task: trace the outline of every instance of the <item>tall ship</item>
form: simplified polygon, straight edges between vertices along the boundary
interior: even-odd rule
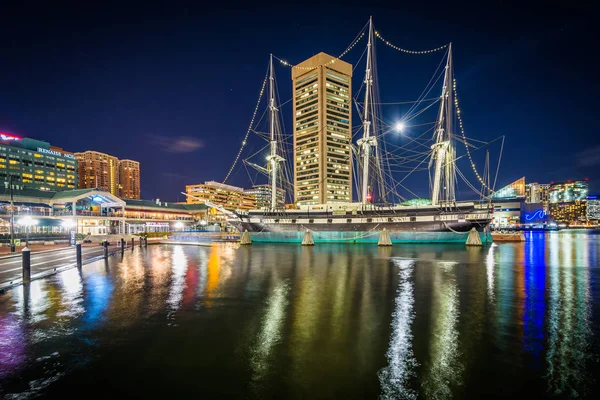
[[[266,158],[266,166],[247,160],[243,163],[268,177],[271,200],[258,209],[246,211],[220,209],[227,215],[227,222],[242,232],[249,232],[253,242],[301,242],[306,232],[311,232],[314,243],[377,243],[382,231],[388,232],[392,243],[465,242],[470,231],[476,229],[484,243],[492,237],[487,233],[492,211],[489,199],[492,193],[488,152],[483,175],[477,172],[472,152],[484,147],[485,142],[478,141],[474,144],[466,137],[456,95],[456,83],[453,72],[451,43],[432,50],[420,51],[405,50],[388,42],[375,29],[371,18],[343,55],[366,36],[366,48],[361,58],[365,60],[365,72],[358,91],[361,95],[351,98],[352,66],[342,60],[322,53],[300,64],[293,66],[271,55],[261,94],[267,92],[267,108],[262,118],[269,132],[259,132],[252,123],[248,132],[255,131],[267,142],[259,156]],[[377,79],[375,52],[376,38],[395,50],[415,54],[442,53],[443,58],[428,85],[399,122],[387,124],[382,116]],[[292,68],[294,124],[293,135],[283,133],[274,69],[276,61]],[[414,195],[405,184],[406,177],[427,171],[428,178],[423,177],[421,181],[429,183],[429,198],[408,199],[399,193],[399,187]],[[427,130],[416,138],[401,134],[405,127],[428,109],[437,110],[436,116]],[[457,174],[480,196],[476,201],[456,201]],[[476,184],[469,183],[457,166],[460,160],[466,161],[475,174]],[[294,193],[293,203],[285,206],[278,199],[278,192]],[[354,130],[351,123],[353,106],[361,121]],[[401,144],[386,139],[396,134],[401,136]],[[441,94],[431,94],[437,84],[441,82]],[[248,133],[241,146],[247,145]],[[456,155],[459,147],[464,154]]]

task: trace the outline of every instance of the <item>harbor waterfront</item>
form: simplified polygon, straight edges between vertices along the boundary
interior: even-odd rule
[[[194,391],[210,398],[457,398],[510,397],[589,398],[600,389],[600,283],[600,231],[568,230],[556,232],[526,232],[526,242],[466,247],[462,244],[403,244],[394,246],[319,244],[313,247],[279,244],[190,246],[180,245],[155,245],[131,250],[84,266],[81,271],[75,268],[0,293],[0,398],[71,397],[83,387],[93,388],[93,397],[182,397]]]

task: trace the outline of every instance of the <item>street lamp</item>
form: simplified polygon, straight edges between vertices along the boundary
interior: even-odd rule
[[[29,244],[28,239],[29,241],[29,233],[30,227],[38,224],[38,221],[34,219],[31,216],[27,215],[25,216],[18,221],[19,225],[21,225],[25,227],[26,231],[26,246],[27,248]]]

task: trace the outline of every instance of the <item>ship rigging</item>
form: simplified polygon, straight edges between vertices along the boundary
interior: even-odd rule
[[[480,204],[487,204],[493,191],[490,175],[489,151],[486,155],[484,174],[478,174],[473,153],[482,149],[489,150],[491,144],[503,142],[504,136],[487,142],[466,137],[459,107],[452,58],[452,44],[447,44],[430,50],[414,51],[403,49],[383,39],[370,18],[346,50],[326,63],[313,68],[329,68],[354,48],[366,36],[366,47],[356,65],[365,58],[364,78],[352,99],[361,123],[352,129],[350,149],[351,154],[355,191],[358,202],[335,202],[316,209],[331,213],[337,208],[337,214],[357,215],[362,218],[347,218],[343,228],[334,224],[341,222],[326,217],[327,226],[317,228],[332,231],[336,229],[362,231],[373,224],[373,217],[381,217],[381,223],[390,223],[389,230],[417,229],[421,230],[461,232],[475,224],[480,228],[489,222],[489,216],[474,211],[474,202],[469,206],[456,202],[457,176],[476,194]],[[251,122],[233,164],[224,180],[228,180],[234,172],[240,170],[238,164],[241,159],[253,183],[262,181],[257,174],[266,175],[271,194],[269,204],[260,212],[255,212],[255,220],[260,220],[260,231],[273,230],[269,223],[280,224],[280,219],[266,222],[264,216],[279,216],[291,224],[298,223],[309,209],[305,207],[296,207],[296,214],[277,203],[277,190],[284,190],[289,200],[294,190],[292,175],[295,151],[291,143],[292,133],[286,133],[280,110],[292,101],[281,102],[275,76],[275,60],[287,67],[298,68],[270,54],[268,68]],[[443,52],[443,57],[428,83],[415,101],[385,103],[380,100],[375,45],[378,40],[394,50],[410,54],[429,54]],[[418,206],[428,206],[427,210],[413,210],[403,207],[411,204],[407,197],[417,198],[421,197],[407,187],[408,179],[420,172],[429,172],[429,201],[419,200]],[[387,123],[381,109],[388,106],[408,108],[398,122]],[[267,144],[248,156],[243,156],[252,135],[264,139]],[[458,166],[460,160],[466,160],[479,183],[472,184]],[[308,228],[301,224],[294,228],[279,226],[275,230],[301,231]],[[438,105],[435,121],[422,121]],[[258,114],[266,90],[266,108],[264,114]],[[464,154],[457,155],[458,143],[464,144]],[[434,90],[441,80],[441,95],[435,96]],[[262,155],[266,165],[254,160]],[[315,223],[307,213],[307,223]],[[466,214],[474,215],[469,223]],[[418,224],[420,218],[426,224]],[[249,168],[258,172],[251,174]]]

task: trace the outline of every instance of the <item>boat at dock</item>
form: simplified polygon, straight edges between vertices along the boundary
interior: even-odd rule
[[[267,167],[263,167],[251,162],[246,163],[268,177],[271,194],[271,204],[260,209],[245,211],[219,209],[227,215],[227,222],[242,232],[248,231],[253,241],[275,243],[284,242],[301,243],[306,232],[311,232],[315,243],[377,243],[382,230],[388,231],[392,243],[417,243],[422,242],[465,243],[469,232],[473,229],[479,232],[482,242],[490,242],[489,227],[492,217],[489,154],[483,175],[478,173],[471,153],[484,145],[471,145],[465,134],[456,96],[456,81],[453,74],[452,45],[448,44],[434,50],[446,52],[426,90],[432,91],[431,82],[442,81],[441,94],[425,105],[422,96],[414,108],[412,118],[422,113],[417,107],[422,105],[425,110],[437,104],[439,108],[435,121],[431,123],[429,144],[411,138],[410,143],[418,142],[419,151],[396,145],[404,152],[397,156],[385,155],[385,135],[391,130],[385,131],[379,126],[382,122],[373,105],[382,104],[375,96],[379,93],[374,76],[376,69],[374,46],[375,37],[382,39],[369,19],[367,37],[365,74],[363,82],[364,100],[360,108],[356,98],[357,112],[360,116],[362,135],[356,142],[350,141],[350,159],[355,161],[357,173],[353,174],[357,185],[358,201],[317,204],[305,203],[283,208],[277,201],[277,192],[285,187],[286,153],[296,156],[294,151],[285,150],[279,120],[272,54],[269,62],[268,83],[268,107],[269,133],[262,138],[268,141]],[[390,167],[390,159],[407,169],[410,162],[418,161],[413,153],[418,153],[420,170],[429,170],[430,198],[420,204],[391,201],[392,194],[401,197],[397,191],[403,181],[394,179]],[[457,201],[455,194],[456,180],[458,175],[481,196],[479,201]],[[475,185],[468,183],[456,164],[459,159],[465,159],[474,172],[481,190],[476,190]],[[464,144],[465,153],[457,156],[457,143]],[[288,193],[296,189],[288,179]],[[335,60],[317,68],[328,68]]]

